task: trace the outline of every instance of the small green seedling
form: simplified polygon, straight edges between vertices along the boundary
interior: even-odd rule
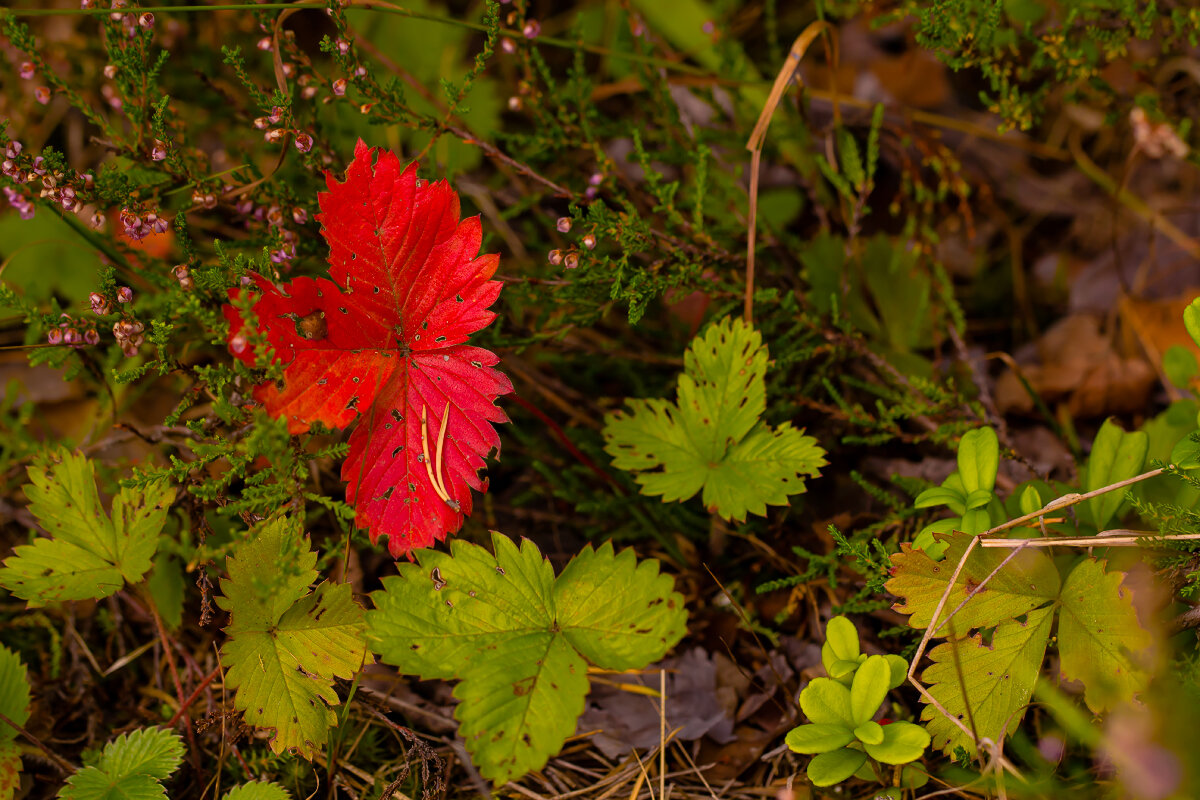
[[[958,516],[935,521],[923,529],[913,540],[913,547],[922,550],[936,561],[941,559],[947,546],[945,542],[935,538],[934,533],[948,534],[956,530],[974,535],[992,528],[993,517],[988,508],[995,500],[994,489],[999,463],[999,445],[996,433],[990,427],[969,431],[961,438],[957,455],[958,470],[946,478],[941,485],[921,492],[914,500],[914,507],[922,508],[945,505]]]
[[[822,662],[831,677],[814,679],[800,694],[800,706],[810,722],[789,732],[785,741],[793,752],[816,755],[807,768],[808,779],[817,787],[833,786],[861,772],[869,759],[891,765],[905,764],[920,758],[932,738],[920,725],[902,721],[880,723],[875,718],[889,691],[904,682],[908,668],[908,662],[896,655],[867,656],[861,653],[857,633],[852,623],[843,617],[834,617],[827,626],[827,640],[822,649]]]

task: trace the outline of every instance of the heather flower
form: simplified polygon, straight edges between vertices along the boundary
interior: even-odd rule
[[[344,78],[340,78],[333,81],[332,86],[332,91],[335,96],[344,96],[346,90],[347,82]]]
[[[35,68],[33,62],[24,62],[20,65],[19,72],[19,76],[23,79],[27,80],[32,78],[35,73]]]
[[[51,98],[51,92],[49,88],[45,86],[38,86],[34,92],[34,96],[38,103],[45,105],[48,104]]]
[[[565,255],[564,260],[564,267],[567,269],[576,269],[579,265],[579,256],[577,252],[570,252]]]
[[[562,233],[566,233],[570,231],[573,223],[569,217],[560,217],[557,221],[556,226],[558,231]]]
[[[104,316],[110,313],[111,309],[107,300],[104,296],[96,292],[92,292],[89,296],[90,305],[93,313],[99,316]]]
[[[313,143],[312,137],[306,133],[297,133],[294,140],[294,144],[297,150],[303,153],[307,153],[311,150]]]
[[[57,328],[52,328],[47,334],[47,342],[51,345],[58,345],[62,343],[63,339],[63,332]]]
[[[127,286],[120,286],[117,291],[117,301],[122,304],[127,304],[131,302],[133,298],[133,293],[131,288]]]
[[[153,161],[158,161],[166,160],[167,152],[165,144],[160,140],[156,139],[150,155]]]
[[[298,225],[302,225],[306,224],[308,217],[307,210],[301,207],[295,207],[292,212],[293,221]]]
[[[540,23],[536,20],[529,20],[522,29],[522,34],[528,39],[535,39],[540,34],[541,30]]]

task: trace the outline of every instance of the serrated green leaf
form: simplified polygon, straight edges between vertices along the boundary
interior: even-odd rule
[[[27,676],[27,670],[17,654],[4,647],[0,647],[0,713],[18,725],[24,726],[30,715],[30,689]],[[15,742],[17,731],[0,721],[0,800],[10,800],[18,787],[21,764],[20,754]]]
[[[880,741],[876,742],[864,742],[866,751],[869,756],[879,762],[892,765],[908,763],[919,758],[931,742],[931,735],[920,726],[904,721],[897,721],[882,727]]]
[[[923,679],[931,695],[969,728],[973,719],[976,735],[998,742],[1018,727],[1039,674],[1053,620],[1053,606],[1029,612],[1025,622],[1003,621],[995,629],[989,646],[984,644],[981,635],[944,642],[931,650],[929,656],[932,663],[924,672]],[[959,745],[973,751],[975,746],[968,735],[932,705],[926,705],[922,716],[934,745],[949,754]]]
[[[287,790],[275,783],[264,781],[256,781],[237,786],[230,790],[223,796],[223,800],[291,800],[291,795]]]
[[[1067,577],[1062,590],[1058,637],[1060,664],[1063,676],[1084,683],[1084,703],[1097,714],[1129,700],[1146,686],[1147,676],[1130,655],[1146,653],[1154,639],[1139,623],[1129,588],[1122,586],[1123,574],[1118,572],[1105,573],[1103,561],[1089,558],[1080,562]]]
[[[20,784],[20,772],[22,764],[19,749],[14,741],[0,741],[0,800],[12,800]]]
[[[851,731],[856,724],[851,712],[851,700],[850,691],[844,684],[829,678],[816,678],[811,681],[800,694],[800,705],[803,712],[810,722],[820,725],[840,725]]]
[[[66,800],[148,800],[167,797],[160,781],[168,778],[178,767],[183,757],[183,742],[177,733],[160,728],[144,728],[122,735],[107,744],[95,765],[86,767],[73,774],[58,795]]]
[[[103,511],[95,481],[94,466],[86,457],[61,450],[51,454],[49,464],[30,467],[28,473],[32,483],[22,487],[30,501],[30,511],[52,538],[38,538],[33,544],[18,546],[0,569],[0,585],[35,607],[48,603],[108,597],[128,582],[139,583],[150,568],[169,506],[176,492],[164,481],[155,482],[141,489],[122,489],[113,502],[111,518]]]
[[[957,453],[958,471],[968,496],[980,490],[991,492],[994,487],[999,464],[999,443],[995,431],[988,426],[970,431],[962,436]]]
[[[1022,615],[1056,598],[1061,586],[1060,576],[1051,559],[1042,552],[1030,548],[1018,552],[949,622],[937,635],[965,635],[970,629],[988,626]],[[927,627],[956,567],[972,537],[960,534],[949,537],[944,560],[937,563],[924,553],[906,544],[901,544],[901,552],[892,555],[892,577],[885,585],[886,590],[902,600],[893,607],[900,613],[910,615],[909,625],[920,630]],[[968,592],[973,590],[1011,554],[998,548],[976,547],[964,567],[943,609],[941,620],[965,600]]]
[[[384,579],[384,589],[372,595],[375,608],[367,614],[368,633],[384,661],[421,678],[460,679],[455,695],[462,700],[455,712],[469,751],[481,773],[499,784],[541,767],[574,730],[588,687],[585,658],[611,669],[639,668],[662,657],[683,635],[687,621],[682,598],[652,560],[639,564],[631,551],[615,554],[611,544],[581,552],[555,580],[552,568],[531,541],[516,544],[497,533],[493,535],[494,555],[483,548],[457,539],[448,554],[432,550],[416,551],[417,563],[397,564],[398,576]]]
[[[1090,492],[1135,476],[1142,470],[1148,451],[1149,437],[1144,431],[1126,432],[1110,419],[1103,424],[1094,441],[1085,476],[1084,491]],[[1129,490],[1124,488],[1091,498],[1087,502],[1091,520],[1098,530],[1102,530],[1117,513]]]
[[[835,724],[806,724],[792,729],[785,738],[786,745],[793,751],[802,754],[818,754],[831,751],[842,747],[854,740],[854,734],[844,726]]]
[[[856,672],[850,691],[850,712],[853,723],[857,726],[869,721],[875,715],[888,692],[891,678],[891,668],[884,656],[876,655],[868,658]]]
[[[765,407],[765,379],[767,351],[758,332],[738,319],[726,318],[709,327],[685,352],[685,371],[679,378],[676,404],[659,399],[629,401],[630,412],[616,412],[607,416],[604,431],[606,446],[615,466],[634,472],[644,494],[662,497],[664,502],[687,500],[700,491],[706,508],[729,519],[744,520],[747,513],[766,514],[766,505],[785,505],[789,496],[805,491],[805,476],[813,476],[824,463],[824,452],[812,438],[786,424],[773,430],[758,420]]]
[[[341,702],[333,687],[333,678],[350,679],[361,666],[365,657],[363,610],[352,600],[350,585],[323,583],[306,595],[308,585],[315,576],[315,554],[302,545],[297,524],[285,518],[274,518],[260,527],[255,538],[236,548],[226,563],[230,577],[221,581],[223,595],[216,602],[232,616],[222,650],[222,663],[227,667],[226,686],[236,689],[235,704],[250,725],[276,729],[270,743],[276,754],[290,748],[309,758],[315,756],[337,718],[332,708]]]
[[[72,775],[58,795],[62,800],[164,800],[167,796],[161,782],[148,775],[129,775],[118,777],[111,776],[95,767],[85,767]]]
[[[846,748],[836,750],[818,755],[811,761],[806,771],[808,778],[815,786],[822,787],[835,785],[849,778],[865,763],[867,756],[863,751]]]
[[[183,742],[177,733],[159,728],[141,728],[118,737],[106,745],[97,766],[103,771],[113,776],[144,774],[160,780],[166,779],[178,768],[183,756]]]

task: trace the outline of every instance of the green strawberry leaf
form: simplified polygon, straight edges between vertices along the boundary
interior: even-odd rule
[[[309,759],[318,753],[329,729],[338,723],[333,709],[340,701],[333,687],[333,678],[351,678],[361,666],[365,657],[363,610],[353,601],[349,584],[323,583],[310,593],[307,588],[315,577],[316,554],[306,549],[298,525],[286,517],[273,518],[262,525],[253,539],[237,546],[227,562],[229,577],[220,581],[224,596],[217,599],[218,606],[231,613],[231,621],[225,630],[229,638],[221,648],[222,662],[227,667],[226,686],[236,690],[234,702],[249,724],[275,729],[270,745],[275,754],[291,748]]]
[[[1084,684],[1084,699],[1089,709],[1097,714],[1129,700],[1146,685],[1147,677],[1130,655],[1143,653],[1153,644],[1153,637],[1139,623],[1129,588],[1121,586],[1124,576],[1118,572],[1105,573],[1103,561],[1089,558],[1082,561],[1073,569],[1064,582],[1058,631],[1058,645],[1062,673],[1065,678],[1080,681]]]
[[[30,715],[30,691],[26,668],[17,654],[4,647],[0,647],[0,713],[18,725],[24,726]],[[21,767],[19,751],[15,743],[17,731],[0,721],[0,798],[12,798],[19,787],[19,774]]]
[[[864,741],[866,751],[869,756],[879,762],[892,765],[904,764],[919,759],[931,741],[931,735],[923,728],[910,722],[898,721],[882,727],[880,741],[876,742]]]
[[[767,505],[786,505],[789,496],[806,491],[804,476],[814,476],[825,463],[824,452],[815,441],[787,423],[773,430],[758,419],[765,409],[765,377],[768,355],[760,334],[741,320],[726,318],[710,326],[685,352],[685,372],[679,376],[676,404],[659,399],[629,401],[630,412],[618,411],[607,416],[604,431],[606,446],[616,467],[634,472],[644,494],[662,497],[664,502],[688,500],[700,491],[705,508],[728,519],[743,521],[748,513],[765,515]]]
[[[818,755],[811,761],[807,769],[807,776],[814,786],[823,787],[835,785],[851,777],[866,762],[867,756],[863,751],[844,748]]]
[[[30,511],[52,538],[38,538],[31,544],[18,547],[0,570],[0,584],[34,608],[48,603],[108,597],[127,583],[138,583],[149,570],[158,547],[159,535],[176,492],[163,480],[139,489],[122,489],[113,501],[111,517],[103,511],[95,481],[94,466],[86,457],[59,450],[50,455],[48,463],[30,467],[28,473],[32,483],[22,487],[30,501]]]
[[[1149,437],[1144,431],[1126,432],[1110,419],[1105,421],[1095,438],[1085,474],[1084,491],[1089,492],[1134,477],[1142,470],[1149,449]],[[1129,491],[1128,487],[1088,499],[1087,505],[1093,524],[1101,531],[1116,514]]]
[[[1057,598],[1061,584],[1059,573],[1049,557],[1036,549],[1026,549],[1017,553],[940,631],[939,635],[965,636],[970,629],[990,626],[1026,613]],[[903,543],[899,553],[892,555],[892,576],[885,586],[886,591],[903,599],[893,607],[900,613],[910,615],[909,625],[920,630],[927,627],[956,567],[972,537],[960,534],[944,539],[948,544],[944,560],[936,562],[923,552]],[[976,547],[967,561],[943,609],[941,619],[957,608],[1010,553],[1006,550]]]
[[[292,800],[290,793],[276,783],[264,781],[254,781],[249,783],[242,784],[230,790],[223,796],[222,800]]]
[[[499,534],[493,534],[494,555],[481,547],[456,539],[449,554],[433,550],[416,551],[417,563],[397,564],[399,576],[384,579],[384,589],[372,595],[375,609],[367,613],[368,634],[384,661],[407,673],[426,678],[460,679],[454,695],[462,701],[455,710],[467,748],[482,775],[500,784],[542,767],[574,731],[588,689],[587,662],[611,669],[638,669],[662,657],[685,634],[686,618],[682,596],[673,591],[672,578],[659,574],[657,561],[638,562],[630,549],[615,555],[611,544],[585,549],[555,578],[552,567],[530,541],[517,544]]]
[[[58,796],[66,800],[149,800],[167,797],[161,781],[166,779],[178,768],[183,756],[183,742],[177,733],[160,728],[142,728],[118,737],[106,745],[96,764],[79,770],[68,779]]]
[[[944,642],[928,653],[932,663],[924,672],[923,679],[931,695],[969,728],[973,722],[976,736],[998,741],[1017,728],[1039,673],[1049,638],[1054,608],[1047,607],[1029,612],[1025,622],[1003,621],[996,627],[989,646],[984,643],[981,635]],[[950,755],[958,745],[973,751],[975,747],[969,736],[932,705],[926,705],[922,716],[934,745]]]

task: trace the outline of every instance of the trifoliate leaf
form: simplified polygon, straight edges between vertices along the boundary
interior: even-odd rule
[[[1082,561],[1073,569],[1064,582],[1058,631],[1058,648],[1064,677],[1084,683],[1084,703],[1097,714],[1131,698],[1145,686],[1147,677],[1130,655],[1143,653],[1152,645],[1153,637],[1139,623],[1129,590],[1121,585],[1124,576],[1120,572],[1105,573],[1104,562],[1090,558]]]
[[[1040,670],[1049,637],[1054,608],[1048,607],[1029,612],[1025,622],[1005,621],[999,624],[992,635],[990,646],[984,643],[981,635],[944,642],[928,653],[932,663],[924,672],[923,679],[931,695],[970,729],[973,721],[976,736],[998,742],[1018,726]],[[922,717],[935,745],[949,754],[959,745],[973,751],[975,746],[968,735],[932,705],[926,705]]]
[[[30,691],[26,668],[15,652],[0,646],[0,713],[18,725],[24,726],[30,715]],[[17,731],[0,721],[0,800],[8,800],[14,796],[19,784],[19,774],[21,767],[21,760],[15,741]]]
[[[167,797],[161,781],[166,779],[178,768],[183,756],[183,744],[178,734],[160,728],[147,728],[133,731],[114,740],[106,745],[96,765],[83,768],[71,776],[58,795],[65,800],[154,800]]]
[[[232,616],[225,633],[230,637],[221,650],[223,664],[227,667],[226,686],[236,689],[235,704],[251,725],[276,729],[270,745],[276,754],[291,748],[310,759],[318,753],[329,729],[338,723],[332,708],[341,702],[333,687],[333,678],[349,679],[362,665],[365,655],[363,611],[352,599],[350,585],[323,583],[309,594],[308,587],[315,576],[316,555],[303,546],[298,526],[286,518],[274,518],[262,526],[256,537],[237,548],[227,562],[229,578],[220,581],[224,596],[216,602]]]
[[[85,457],[60,450],[51,455],[49,464],[29,467],[30,484],[23,487],[30,502],[30,511],[52,538],[38,538],[33,544],[19,546],[0,570],[0,585],[35,607],[48,603],[108,597],[127,583],[139,583],[149,569],[158,546],[158,539],[175,492],[164,480],[138,489],[122,489],[113,501],[111,518],[102,510],[92,462]]]
[[[1050,558],[1038,550],[1030,548],[1019,552],[973,596],[938,634],[961,636],[973,628],[990,626],[1026,613],[1056,598],[1061,585],[1059,574]],[[910,615],[910,627],[921,629],[928,627],[937,606],[972,536],[955,535],[946,540],[949,544],[943,560],[936,562],[923,552],[903,543],[900,552],[892,556],[892,576],[885,586],[886,591],[903,599],[893,607],[900,613]],[[943,620],[1011,554],[1007,549],[975,547],[944,607],[939,620]]]
[[[234,787],[224,795],[222,800],[292,800],[290,793],[282,787],[275,783],[263,781],[256,781]]]
[[[1149,449],[1149,437],[1145,431],[1126,432],[1110,419],[1105,421],[1095,439],[1084,478],[1084,491],[1089,492],[1134,477],[1142,470]],[[1086,502],[1092,521],[1098,530],[1102,530],[1117,513],[1129,490],[1124,488],[1091,498]]]
[[[727,318],[712,325],[685,352],[685,372],[678,377],[677,404],[658,399],[629,401],[630,413],[618,411],[607,416],[604,432],[607,450],[614,458],[614,466],[635,472],[644,494],[663,497],[664,502],[687,500],[700,491],[706,508],[728,519],[744,520],[747,513],[765,515],[767,505],[786,505],[789,496],[805,491],[804,476],[814,476],[825,463],[824,452],[813,439],[785,423],[775,430],[758,420],[765,408],[765,377],[768,355],[759,333],[740,320]]]
[[[686,621],[682,598],[652,560],[638,564],[631,550],[616,555],[611,544],[583,550],[555,580],[552,567],[529,540],[517,545],[499,534],[493,534],[494,555],[481,547],[461,541],[452,541],[450,554],[429,550],[416,551],[417,563],[398,564],[399,577],[384,578],[384,589],[371,596],[376,608],[366,614],[369,634],[384,661],[421,678],[460,679],[454,695],[462,701],[455,710],[467,748],[481,773],[499,785],[544,765],[574,731],[588,689],[587,660],[610,669],[639,668],[662,657],[684,634]]]

